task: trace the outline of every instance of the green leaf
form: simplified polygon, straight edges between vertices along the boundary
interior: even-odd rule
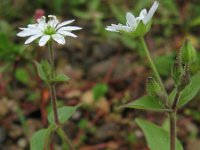
[[[169,54],[171,55],[166,55],[160,56],[155,59],[155,64],[157,69],[158,68],[159,75],[160,74],[164,76],[168,76],[171,70],[171,66],[173,65],[174,55],[175,54]]]
[[[51,134],[54,129],[54,125],[50,125],[52,126],[48,126],[50,127],[46,129],[41,129],[34,133],[31,139],[30,145],[31,149],[32,150],[41,150],[48,149],[47,146],[48,148],[48,144],[50,137]]]
[[[108,92],[108,85],[104,83],[99,83],[95,85],[92,89],[94,100],[97,101]]]
[[[47,81],[47,78],[44,71],[43,70],[41,64],[36,61],[33,62],[35,63],[37,70],[38,74],[43,81]]]
[[[80,105],[76,105],[78,106],[65,106],[58,109],[58,114],[59,122],[62,123],[66,122],[74,113],[76,110]],[[48,116],[48,120],[50,124],[54,124],[54,115],[52,110]]]
[[[178,106],[179,108],[183,106],[192,100],[198,93],[200,89],[200,72],[196,73],[190,80],[191,80],[189,84],[189,85],[186,86],[183,90],[180,95]]]
[[[158,111],[156,112],[163,111],[170,111],[170,110],[165,108],[163,105],[164,104],[161,104],[159,100],[155,100],[153,97],[149,96],[144,96],[132,102],[122,106],[121,107],[131,108],[136,109],[140,109],[154,111]]]
[[[69,80],[70,78],[64,74],[59,74],[58,76],[57,74],[55,78],[54,76],[54,80],[53,78],[51,82],[57,83],[61,82],[65,82]]]
[[[169,132],[168,132],[162,128],[154,124],[141,119],[136,119],[136,122],[140,127],[143,131],[147,141],[148,145],[148,147],[152,150],[169,150],[170,148],[170,137]],[[176,141],[176,150],[183,150],[183,148],[181,144],[177,139]]]
[[[29,84],[27,83],[31,80],[29,80],[29,76],[27,72],[24,68],[18,68],[15,73],[15,77],[16,79],[24,84]]]
[[[170,104],[173,104],[173,102],[177,93],[177,89],[175,88],[174,88],[169,95],[168,101],[169,99]]]
[[[44,73],[47,79],[50,79],[51,77],[51,73],[52,69],[51,66],[47,60],[42,60],[41,62],[41,66]]]

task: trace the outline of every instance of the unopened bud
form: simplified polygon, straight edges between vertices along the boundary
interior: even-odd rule
[[[181,53],[180,54],[182,63],[185,64],[189,64],[193,63],[196,59],[197,58],[196,54],[196,50],[194,48],[191,44],[190,41],[186,40],[184,44],[181,49]]]
[[[162,90],[162,89],[159,84],[154,78],[150,77],[149,77],[147,81],[147,91],[149,95],[153,96],[157,96],[159,92],[160,93]]]
[[[182,82],[181,81],[183,74],[183,68],[181,64],[180,59],[177,58],[174,62],[173,67],[172,65],[172,70],[171,74],[174,81],[176,85],[178,85]]]

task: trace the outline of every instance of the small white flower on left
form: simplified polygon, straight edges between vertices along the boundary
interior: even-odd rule
[[[29,37],[25,42],[25,44],[28,44],[39,38],[39,46],[43,46],[51,39],[62,45],[66,44],[65,43],[65,36],[68,36],[76,38],[77,37],[76,35],[72,33],[73,32],[71,31],[83,29],[82,28],[75,26],[66,26],[69,24],[75,21],[73,20],[65,21],[61,23],[58,20],[55,15],[49,15],[48,17],[49,19],[50,20],[46,21],[46,17],[44,16],[37,20],[37,23],[33,24],[29,24],[26,28],[19,28],[21,31],[17,35],[17,36],[22,37]]]

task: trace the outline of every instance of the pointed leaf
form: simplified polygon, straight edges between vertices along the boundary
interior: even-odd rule
[[[197,73],[192,77],[190,82],[189,85],[186,86],[183,90],[180,95],[178,106],[179,108],[183,106],[192,100],[198,93],[200,89],[200,72]]]
[[[41,62],[41,66],[44,73],[47,79],[50,79],[51,77],[51,73],[52,69],[51,66],[47,60],[42,60]]]
[[[55,83],[64,82],[68,81],[70,78],[64,74],[60,74],[55,77],[53,77],[55,78],[51,81]]]
[[[36,61],[34,61],[35,65],[36,65],[37,71],[39,76],[42,80],[47,81],[47,78],[42,68],[41,64]]]
[[[66,122],[74,113],[76,110],[80,105],[76,105],[78,106],[65,106],[58,109],[58,114],[59,122],[62,123]],[[54,124],[54,115],[52,110],[48,116],[48,120],[50,124]]]
[[[170,137],[169,132],[168,132],[162,128],[154,124],[141,119],[136,119],[136,122],[140,127],[143,131],[147,141],[148,145],[148,147],[152,150],[169,150],[170,148]],[[177,139],[176,141],[176,150],[183,150],[183,148],[181,144]]]
[[[177,93],[177,89],[175,88],[174,88],[169,95],[168,100],[170,103],[171,104],[173,104],[173,102]]]
[[[136,109],[140,109],[154,111],[170,111],[170,110],[165,108],[163,105],[159,100],[155,100],[153,97],[149,96],[144,96],[132,102],[122,106],[120,107],[132,108]]]
[[[44,150],[49,148],[47,148],[48,146],[48,142],[50,138],[50,136],[54,128],[54,125],[50,125],[52,126],[48,126],[50,127],[46,129],[41,129],[34,133],[31,139],[30,146],[31,148],[29,149],[34,150]]]

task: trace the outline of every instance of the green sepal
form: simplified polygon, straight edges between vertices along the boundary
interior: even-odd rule
[[[146,25],[141,21],[133,34],[134,37],[142,37],[150,30],[151,26],[151,21],[146,24]]]
[[[123,109],[123,107],[127,108],[138,109],[151,111],[160,112],[168,112],[172,111],[170,109],[166,109],[164,105],[158,100],[154,98],[151,96],[144,96],[136,100],[134,100],[134,101],[124,105],[120,106],[120,108],[122,107]]]
[[[142,22],[144,21],[140,21],[140,22],[135,30],[131,32],[128,32],[122,31],[122,33],[127,35],[127,36],[135,38],[138,37],[144,37],[145,34],[150,30],[152,22],[150,20],[146,25]]]

